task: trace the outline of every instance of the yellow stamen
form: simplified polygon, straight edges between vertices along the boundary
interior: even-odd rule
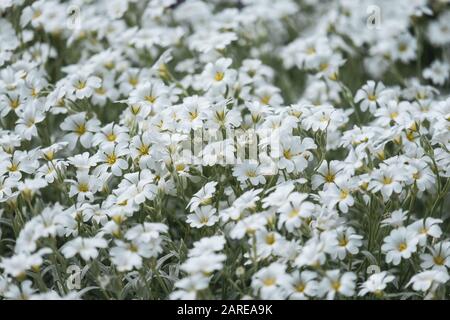
[[[276,241],[275,236],[273,233],[271,233],[267,235],[265,239],[266,243],[269,245],[273,245],[275,242]]]
[[[109,134],[106,136],[107,140],[111,142],[115,141],[117,137],[116,136],[114,133],[110,133],[112,134]]]
[[[112,155],[107,155],[107,163],[111,165],[112,165],[116,162],[117,158],[115,155],[116,154],[110,154]]]
[[[268,278],[267,278],[263,280],[263,284],[266,286],[271,286],[275,284],[276,283],[276,279],[272,277]]]
[[[156,101],[156,97],[151,95],[147,96],[145,96],[144,99],[149,102],[152,103],[154,103]]]
[[[85,132],[86,134],[86,128],[84,123],[80,124],[79,124],[75,130],[75,134],[76,133],[80,136],[84,134]]]
[[[269,104],[271,98],[272,97],[268,95],[264,95],[260,100],[262,104],[267,105]]]
[[[215,81],[222,81],[224,77],[224,73],[222,72],[216,72],[214,77]]]
[[[88,192],[89,190],[89,188],[87,184],[85,183],[79,183],[78,186],[78,190],[81,192]]]

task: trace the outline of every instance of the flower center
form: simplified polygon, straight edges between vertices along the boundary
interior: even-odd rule
[[[314,47],[308,47],[306,51],[307,54],[309,55],[313,55],[317,52],[316,51]]]
[[[433,259],[434,263],[437,265],[443,265],[445,260],[444,257],[443,257],[439,255],[440,256],[435,256]]]
[[[333,281],[331,284],[332,288],[336,291],[338,291],[340,289],[341,285],[340,281]]]
[[[224,77],[224,73],[222,72],[216,72],[214,77],[215,81],[222,81]]]
[[[346,199],[349,194],[349,192],[345,190],[341,190],[343,191],[340,191],[340,195],[339,196],[341,200]]]
[[[79,90],[81,90],[85,88],[86,86],[86,81],[78,80],[76,84],[75,83],[75,88]]]
[[[107,163],[111,165],[112,165],[116,162],[117,158],[115,155],[116,154],[110,154],[112,155],[107,155]]]
[[[10,103],[10,107],[13,109],[17,109],[20,104],[19,99],[13,99],[15,100],[11,100]]]
[[[35,119],[34,118],[30,118],[29,120],[28,118],[27,124],[29,128],[33,127],[35,123]]]
[[[85,183],[79,183],[78,186],[78,190],[81,192],[88,192],[89,189],[87,184]]]
[[[399,244],[398,249],[401,253],[402,252],[407,249],[407,244],[403,242]]]
[[[348,240],[345,236],[339,240],[339,246],[344,247],[348,244],[349,241]]]
[[[205,216],[200,218],[200,222],[203,224],[207,224],[209,220],[209,218]]]
[[[299,215],[299,210],[298,210],[294,208],[290,211],[289,216],[289,218],[293,218]]]
[[[95,92],[100,95],[104,95],[106,93],[106,89],[102,87],[101,87],[97,89],[95,89]]]
[[[327,68],[328,70],[329,64],[327,63],[321,63],[319,67],[320,72],[321,71],[325,71]]]
[[[42,11],[40,10],[36,10],[33,12],[33,16],[32,14],[33,19],[37,19],[38,18],[42,15]]]
[[[140,112],[141,108],[139,105],[135,105],[131,106],[131,112],[135,115],[136,115]]]
[[[268,245],[273,245],[275,242],[275,235],[272,233],[271,233],[267,235],[265,240]]]
[[[112,134],[109,134],[106,136],[107,140],[111,142],[115,141],[117,137],[116,136],[114,133],[110,133]]]
[[[8,169],[10,172],[14,172],[18,170],[18,165],[14,163],[12,163],[9,167],[8,165]]]
[[[145,101],[152,103],[154,103],[156,101],[156,97],[152,95],[149,95],[144,97]]]
[[[138,83],[138,79],[134,77],[130,77],[128,81],[131,86],[136,87]]]
[[[270,278],[267,278],[263,280],[263,284],[266,286],[272,286],[276,283],[276,279],[272,277],[268,277]]]
[[[295,290],[300,293],[303,293],[305,289],[306,286],[302,283],[300,283],[295,286]]]
[[[84,123],[82,124],[77,125],[76,130],[75,128],[75,132],[80,136],[82,135],[86,132],[86,128]]]
[[[284,150],[283,155],[287,160],[289,160],[293,157],[292,156],[290,149],[286,150]]]
[[[191,120],[195,120],[198,116],[198,112],[196,111],[192,111],[194,112],[189,112],[189,115]]]
[[[390,118],[392,119],[396,119],[398,116],[398,112],[393,112],[391,113],[390,114]]]
[[[148,155],[149,151],[149,147],[146,145],[141,145],[143,146],[139,147],[139,151],[141,155]]]
[[[398,50],[401,52],[405,52],[407,49],[408,48],[406,44],[402,43],[398,46]]]
[[[268,95],[264,95],[260,100],[262,104],[267,105],[269,104],[271,98],[272,97]]]
[[[256,172],[253,170],[248,170],[246,173],[247,176],[251,178],[256,177]]]

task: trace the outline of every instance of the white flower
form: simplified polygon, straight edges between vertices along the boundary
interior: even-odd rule
[[[23,253],[18,253],[8,258],[2,258],[0,264],[0,268],[4,270],[4,273],[10,275],[14,277],[20,277],[25,275],[25,272],[33,268],[37,271],[44,261],[43,260],[43,255],[48,255],[52,250],[48,248],[43,248],[33,254]]]
[[[62,122],[60,126],[62,130],[71,132],[64,136],[64,141],[67,141],[70,149],[74,149],[78,139],[83,147],[88,148],[91,146],[94,133],[98,131],[100,122],[98,120],[94,119],[87,120],[85,111],[80,113],[75,114],[68,117]]]
[[[96,166],[98,161],[97,156],[92,156],[87,152],[85,152],[81,154],[78,154],[72,157],[68,157],[68,162],[75,167],[78,171],[82,171],[89,172],[89,169]]]
[[[362,236],[356,234],[355,230],[352,227],[346,228],[339,227],[336,231],[336,243],[330,246],[333,247],[328,250],[334,258],[338,257],[342,261],[348,254],[355,255],[359,252],[359,248],[362,244]],[[327,244],[328,248],[331,244]]]
[[[400,264],[401,259],[408,259],[411,257],[412,253],[416,252],[419,240],[415,232],[404,227],[400,227],[400,228],[392,230],[389,236],[384,239],[384,243],[381,248],[386,255],[386,262],[396,265]]]
[[[193,248],[189,250],[189,256],[200,256],[206,254],[217,252],[223,250],[224,246],[226,242],[224,237],[222,236],[214,236],[210,237],[204,237],[198,241],[194,243],[194,244]]]
[[[256,186],[260,184],[265,184],[266,180],[261,171],[261,166],[255,161],[247,160],[240,164],[236,165],[233,170],[233,174],[242,184],[249,180],[250,184]]]
[[[267,267],[261,269],[253,275],[251,285],[255,292],[259,293],[259,296],[263,299],[284,299],[284,293],[281,287],[289,282],[289,277],[286,273],[286,266],[282,264],[278,263],[273,263]]]
[[[311,161],[312,159],[312,154],[309,150],[316,149],[317,147],[314,142],[311,138],[305,138],[302,140],[298,137],[287,136],[281,138],[281,144],[279,152],[279,158],[277,164],[280,169],[286,169],[287,173],[296,172],[302,172],[306,168],[308,164],[308,160]]]
[[[295,228],[299,228],[302,222],[302,219],[306,219],[310,217],[313,213],[315,209],[314,204],[306,200],[308,196],[307,194],[301,194],[297,192],[293,192],[289,197],[287,202],[279,208],[278,212],[280,213],[278,224],[278,228],[280,229],[284,226],[288,231],[293,232]]]
[[[201,205],[207,205],[211,203],[212,199],[213,196],[216,190],[216,188],[217,182],[211,181],[213,182],[209,182],[202,187],[197,193],[195,193],[189,202],[187,207],[189,207],[191,212],[195,210]]]
[[[184,263],[180,267],[181,269],[189,274],[195,274],[200,273],[204,275],[212,273],[214,271],[223,269],[223,261],[225,261],[226,257],[224,254],[210,253],[206,253],[199,256],[192,256]]]
[[[423,70],[423,77],[432,81],[434,84],[442,86],[448,80],[450,71],[450,67],[448,63],[443,62],[436,60],[431,64],[431,66]]]
[[[129,102],[131,104],[137,104],[143,107],[147,107],[151,110],[158,109],[168,105],[169,102],[167,96],[168,92],[168,88],[160,81],[153,80],[155,81],[138,85],[138,87],[130,93]]]
[[[319,284],[317,280],[317,275],[315,272],[307,271],[307,270],[302,272],[298,271],[294,271],[291,275],[289,283],[286,289],[288,292],[288,298],[294,300],[304,300],[316,296]]]
[[[27,105],[21,114],[19,118],[16,123],[16,132],[27,140],[31,140],[32,137],[36,137],[38,134],[36,124],[42,122],[45,118],[43,111],[43,107],[40,101],[37,100],[32,103]]]
[[[408,211],[404,211],[401,209],[393,211],[389,214],[388,218],[385,219],[381,221],[381,225],[384,226],[391,226],[396,228],[398,227],[402,227],[404,222],[407,218]]]
[[[157,256],[162,250],[161,245],[162,239],[158,238],[151,238],[151,241],[147,242],[140,242],[136,241],[126,242],[120,240],[116,240],[116,246],[110,249],[111,260],[117,267],[118,271],[130,271],[134,269],[140,269],[142,266],[143,258],[148,258]]]
[[[416,234],[420,245],[422,246],[426,244],[427,238],[429,236],[436,239],[441,237],[442,231],[439,225],[443,221],[439,219],[429,218],[419,220],[413,223],[406,228],[410,230]]]
[[[439,284],[445,284],[450,278],[447,271],[435,270],[430,270],[428,271],[424,271],[418,274],[414,275],[408,283],[407,286],[411,285],[415,291],[420,291],[424,292],[430,290],[434,291]]]
[[[126,144],[129,140],[129,136],[127,132],[127,128],[122,127],[114,123],[110,123],[104,127],[98,132],[94,136],[92,142],[94,146],[100,145],[101,148],[107,145],[114,144]]]
[[[382,272],[376,273],[371,275],[365,282],[361,284],[361,289],[358,294],[358,295],[363,296],[367,295],[368,293],[372,293],[378,296],[381,296],[389,283],[393,281],[396,277],[392,275],[390,275],[385,271]]]
[[[145,243],[155,239],[159,238],[162,233],[168,233],[168,228],[165,224],[159,223],[154,223],[144,222],[143,224],[139,224],[131,228],[126,232],[125,237],[126,239],[135,241],[143,242]]]
[[[324,189],[333,184],[339,176],[339,174],[343,174],[343,165],[341,162],[334,160],[329,162],[325,160],[321,164],[317,170],[317,174],[314,174],[312,178],[312,183],[313,189],[316,189],[324,183]]]
[[[70,80],[70,84],[71,86],[69,90],[71,92],[75,95],[77,99],[82,99],[91,97],[95,90],[101,87],[102,80],[98,77],[94,76],[87,76],[81,73],[79,73],[72,76]]]
[[[109,144],[103,146],[99,151],[97,155],[97,159],[100,164],[96,167],[95,172],[97,174],[111,170],[110,171],[116,176],[122,176],[122,171],[128,169],[128,162],[124,158],[129,152],[127,146],[119,144],[115,145]]]
[[[9,177],[14,178],[12,179],[18,180],[22,177],[22,173],[32,174],[36,170],[38,166],[38,162],[31,157],[33,155],[22,151],[16,150],[12,155],[8,155],[0,160],[0,174],[2,175],[8,173]]]
[[[264,227],[267,223],[267,219],[261,214],[254,214],[239,221],[230,232],[230,237],[233,239],[242,239],[246,234],[253,235],[256,231],[264,229]]]
[[[262,200],[263,205],[262,206],[263,208],[267,208],[270,206],[275,206],[279,207],[280,206],[286,201],[293,190],[294,190],[295,186],[293,183],[289,182],[288,183],[282,184],[277,185],[277,186],[274,190],[274,191],[267,195],[267,193],[265,196]]]
[[[368,110],[372,113],[374,113],[377,107],[384,107],[386,104],[388,99],[390,98],[388,89],[386,91],[384,84],[380,82],[378,84],[374,81],[368,81],[362,88],[358,90],[355,96],[354,101],[360,104],[361,111],[365,111]]]
[[[9,286],[7,290],[4,294],[5,298],[9,299],[18,300],[29,300],[36,291],[37,290],[32,287],[32,281],[28,280],[24,280],[18,287],[17,285],[13,285]]]
[[[326,277],[323,278],[319,285],[319,289],[322,295],[326,295],[326,299],[330,300],[334,299],[336,295],[351,296],[355,293],[356,279],[356,275],[352,272],[346,272],[341,275],[340,270],[332,270],[326,272]]]
[[[420,255],[422,261],[421,266],[424,269],[431,269],[429,268],[440,270],[446,270],[446,268],[450,268],[450,242],[446,241],[444,242],[440,242],[435,244],[431,247],[429,247],[429,253],[424,253]]]
[[[308,240],[306,244],[302,247],[300,252],[295,259],[295,265],[299,267],[306,266],[315,266],[313,267],[319,266],[325,263],[326,259],[325,250],[325,244],[323,240],[317,237],[313,237]]]
[[[201,274],[195,274],[184,278],[180,280],[175,283],[175,287],[181,289],[172,292],[169,298],[176,300],[180,299],[181,300],[189,300],[196,299],[197,292],[207,288],[209,283],[209,278]]]
[[[205,98],[196,95],[194,96],[184,98],[180,113],[179,113],[181,129],[182,131],[187,133],[191,131],[203,128],[203,122],[206,118],[206,111],[210,104],[210,102]]]
[[[211,226],[215,224],[219,219],[219,217],[214,213],[216,213],[216,209],[208,205],[209,206],[203,206],[198,208],[194,210],[194,213],[188,215],[187,218],[186,222],[190,224],[191,227],[196,228],[201,228],[207,226]]]
[[[263,259],[269,257],[272,253],[276,254],[278,248],[283,245],[283,237],[279,233],[275,232],[269,231],[263,229],[259,230],[255,233],[256,239],[256,248],[257,256]],[[249,245],[253,247],[253,239],[249,239]]]
[[[405,179],[401,171],[399,171],[397,167],[391,166],[382,165],[379,169],[373,171],[371,175],[372,179],[369,183],[369,188],[372,192],[376,192],[380,191],[385,201],[390,198],[393,193],[400,193],[402,190],[402,183]]]
[[[210,63],[206,65],[203,76],[204,78],[204,89],[210,89],[221,92],[225,90],[226,86],[231,84],[235,80],[236,76],[236,71],[229,68],[232,62],[231,58],[220,58],[214,63]]]
[[[337,205],[340,210],[344,213],[347,213],[350,207],[354,205],[354,199],[351,193],[354,188],[354,184],[346,180],[341,180],[341,182],[334,184],[332,184],[324,191],[319,192],[320,197],[321,195],[322,200],[328,207],[333,208]]]
[[[243,193],[240,197],[235,200],[232,206],[224,210],[220,211],[220,215],[223,221],[226,222],[231,219],[233,220],[237,220],[241,218],[246,210],[252,210],[256,208],[257,202],[261,199],[259,195],[262,191],[262,189],[255,189],[257,190],[252,189]]]
[[[4,202],[13,197],[19,192],[17,191],[13,191],[13,190],[17,185],[17,179],[14,177],[0,176],[0,203]]]
[[[405,63],[409,62],[416,59],[417,45],[416,37],[415,39],[410,33],[406,32],[397,37],[393,43],[392,42],[391,53],[394,60],[399,60]]]
[[[154,181],[155,175],[148,169],[141,170],[143,171],[132,173],[128,173],[124,175],[124,179],[119,183],[117,191],[119,195],[117,199],[119,203],[128,203],[131,205],[135,204],[139,205],[145,202],[146,199],[150,200],[154,199],[158,191]]]
[[[70,179],[66,181],[71,183],[69,193],[69,197],[73,197],[73,196],[77,195],[77,201],[87,200],[92,201],[95,193],[100,190],[101,187],[100,182],[97,176],[91,175],[84,171],[82,171],[77,173],[76,181]]]
[[[70,258],[78,254],[86,261],[92,259],[96,259],[98,256],[98,248],[107,248],[107,241],[100,237],[88,238],[78,237],[66,243],[61,249],[62,253],[66,258]]]

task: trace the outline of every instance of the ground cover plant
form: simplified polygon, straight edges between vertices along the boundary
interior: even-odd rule
[[[0,299],[448,299],[449,293],[450,241],[449,237],[450,133],[450,4],[448,0],[364,0],[358,1],[274,0],[82,0],[60,1],[0,0]]]

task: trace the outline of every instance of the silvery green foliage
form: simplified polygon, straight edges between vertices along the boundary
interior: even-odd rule
[[[168,0],[31,1],[17,0],[0,3],[0,298],[5,299],[368,299],[444,299],[449,297],[450,242],[449,238],[450,118],[449,77],[450,1],[404,0],[351,1],[273,0],[184,1]]]

